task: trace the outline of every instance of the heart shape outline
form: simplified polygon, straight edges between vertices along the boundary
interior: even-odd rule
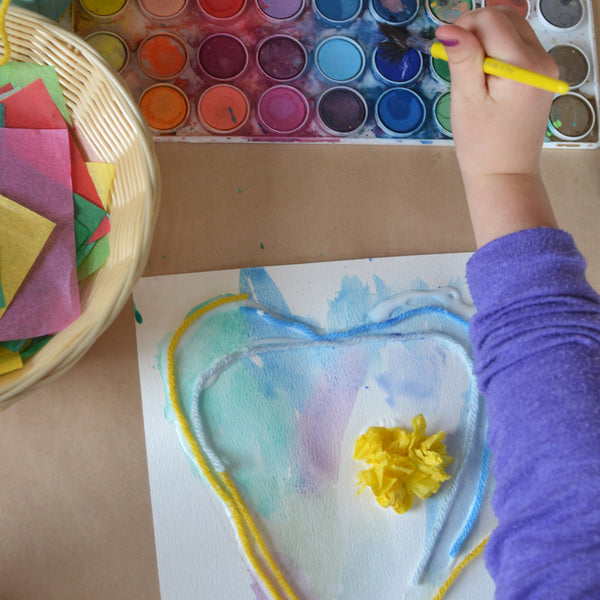
[[[273,587],[270,577],[262,571],[258,558],[249,550],[252,539],[248,539],[248,531],[256,543],[279,585],[285,590],[289,598],[297,598],[288,588],[287,582],[262,540],[258,530],[233,483],[216,454],[212,454],[201,430],[195,427],[193,432],[188,426],[184,415],[181,411],[178,417],[183,430],[187,429],[186,438],[196,458],[201,465],[204,460],[203,451],[217,472],[224,473],[218,477],[222,480],[216,482],[217,492],[222,501],[233,511],[232,517],[238,531],[238,535],[252,566],[274,598],[281,598]],[[168,353],[170,395],[172,400],[176,392],[173,370],[175,349],[184,330],[198,318],[217,307],[234,302],[244,302],[248,296],[243,294],[235,296],[225,296],[203,305],[189,315],[171,340]],[[198,381],[194,395],[195,399],[192,403],[192,410],[196,410],[196,414],[192,416],[192,423],[200,422],[198,416],[199,398],[196,399],[208,379],[215,378],[216,373],[227,368],[227,363],[231,364],[241,356],[240,352],[234,352],[216,365]],[[304,328],[304,332],[310,332],[317,340],[312,340],[310,344],[331,345],[348,334],[348,332],[322,335],[314,332],[306,325],[295,323],[296,327]],[[362,328],[364,334],[360,342],[365,340],[373,326],[360,326],[349,333],[355,334]],[[289,340],[283,343],[271,343],[268,351],[279,350],[290,346]],[[214,478],[208,464],[202,470],[213,487],[215,487]],[[414,579],[419,579],[419,568],[423,572],[427,564],[426,551]],[[471,403],[477,407],[478,392],[475,388],[473,395],[475,401]],[[284,320],[286,318],[271,314],[271,318]],[[466,360],[470,363],[469,355],[461,348]],[[443,524],[442,518],[436,531],[436,536]],[[265,352],[264,344],[256,353]],[[414,336],[421,339],[425,336],[421,333]],[[468,533],[465,528],[462,542]],[[458,488],[458,477],[453,485]],[[389,322],[380,326],[389,328]],[[204,441],[197,445],[196,438]],[[456,340],[449,338],[450,342],[457,344]],[[437,310],[429,306],[426,310]],[[462,446],[468,448],[470,444],[466,443]],[[246,356],[252,353],[246,349]],[[415,309],[413,313],[419,313],[419,309]],[[439,312],[448,313],[443,308]],[[259,310],[255,307],[247,310]],[[476,497],[475,505],[479,504]],[[435,334],[439,337],[444,334]],[[405,335],[404,340],[410,337]]]

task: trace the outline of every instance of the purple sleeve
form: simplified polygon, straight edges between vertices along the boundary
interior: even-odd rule
[[[475,253],[467,266],[467,278],[477,312],[470,323],[476,374],[487,403],[489,422],[488,440],[492,451],[495,486],[492,504],[499,522],[486,549],[486,565],[496,584],[496,599],[588,599],[600,597],[600,298],[585,280],[585,262],[568,232],[542,227],[518,232],[491,242]]]

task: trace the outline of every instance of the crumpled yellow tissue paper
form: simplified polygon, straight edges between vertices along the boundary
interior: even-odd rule
[[[421,413],[412,420],[413,433],[400,428],[371,427],[355,442],[354,459],[367,461],[372,467],[358,473],[359,493],[367,486],[371,488],[379,504],[385,508],[390,506],[401,515],[412,507],[414,495],[424,499],[437,492],[442,483],[450,478],[444,469],[455,460],[447,454],[446,447],[442,442],[445,436],[443,431],[425,437],[426,421]]]

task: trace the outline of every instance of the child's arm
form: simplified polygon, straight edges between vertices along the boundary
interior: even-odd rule
[[[480,66],[484,50],[490,56],[556,77],[556,70],[525,21],[510,9],[485,9],[463,16],[457,23],[467,29],[447,25],[438,29],[438,38],[460,42],[447,46],[452,78],[452,127],[477,240],[481,247],[467,263],[467,280],[477,311],[469,325],[478,384],[486,399],[489,423],[488,434],[495,484],[492,504],[499,522],[485,551],[486,564],[496,584],[496,600],[551,598],[575,600],[600,597],[600,299],[585,280],[585,262],[569,234],[557,228],[539,171],[539,158],[552,95],[526,86],[484,76]]]
[[[559,69],[544,50],[528,23],[513,8],[501,7],[496,9],[476,10],[461,17],[456,25],[445,25],[437,29],[437,38],[445,44],[449,60],[452,82],[451,117],[455,144],[477,242],[480,246],[497,237],[523,229],[540,226],[556,227],[556,223],[540,173],[540,156],[553,94],[526,85],[484,75],[482,68],[483,57],[487,55],[518,66],[556,77]]]
[[[496,600],[577,599],[597,598],[600,590],[600,376],[600,299],[585,280],[585,261],[567,232],[552,228],[536,228],[516,232],[490,242],[476,252],[467,265],[467,280],[477,311],[470,323],[475,372],[487,405],[488,435],[495,485],[491,504],[499,521],[485,550],[486,565],[496,584]]]

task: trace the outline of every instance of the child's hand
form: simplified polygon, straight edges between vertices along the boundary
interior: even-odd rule
[[[531,70],[554,77],[558,75],[556,64],[545,51],[529,24],[511,6],[475,10],[464,15],[453,25],[444,25],[438,28],[436,36],[445,45],[449,60],[451,75],[451,119],[456,151],[465,182],[490,175],[519,174],[538,177],[540,155],[553,95],[533,87],[484,74],[482,64],[485,55]]]

